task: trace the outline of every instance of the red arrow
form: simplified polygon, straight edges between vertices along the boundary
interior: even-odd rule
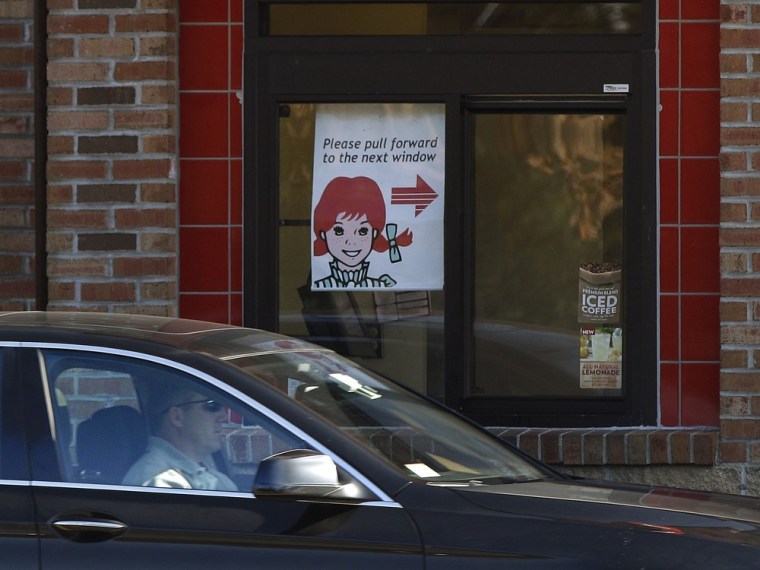
[[[419,216],[438,196],[436,192],[417,174],[416,187],[403,187],[391,189],[391,205],[404,205],[409,204],[415,206],[415,217]]]

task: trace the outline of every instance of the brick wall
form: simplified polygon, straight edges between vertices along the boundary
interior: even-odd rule
[[[49,0],[48,33],[48,250],[49,308],[171,315],[177,314],[177,191],[176,180],[177,84],[176,80],[177,8],[175,0]]]
[[[760,350],[760,200],[760,104],[757,97],[760,92],[760,56],[757,52],[760,41],[760,5],[744,1],[721,0],[721,57],[720,62],[721,84],[721,218],[720,241],[721,276],[721,433],[720,456],[723,463],[760,463],[760,373],[756,367]]]
[[[33,112],[34,102],[33,0],[1,0],[0,5],[0,310],[20,310],[33,308],[35,296],[34,281],[34,186],[33,182],[34,134]]]

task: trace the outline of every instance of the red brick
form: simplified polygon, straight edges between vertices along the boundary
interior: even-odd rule
[[[627,434],[627,464],[632,465],[644,465],[648,464],[648,438],[649,432],[641,430],[642,431],[632,431]]]
[[[19,24],[3,22],[4,23],[0,23],[0,42],[7,43],[22,43],[24,40],[25,33],[23,24]]]
[[[152,275],[160,275],[173,276],[176,271],[176,262],[174,257],[130,257],[126,258],[117,258],[113,260],[113,273],[115,277],[139,276]]]
[[[530,455],[537,458],[539,457],[539,436],[544,430],[532,429],[524,432],[518,437],[519,448]]]
[[[25,223],[28,209],[27,207],[20,207],[18,208],[8,208],[0,209],[0,228],[12,228],[14,227],[21,228],[27,224]]]
[[[128,228],[165,227],[172,228],[176,226],[176,211],[172,208],[153,208],[151,209],[120,209],[115,212],[116,227],[121,228]]]
[[[106,81],[109,77],[110,70],[108,63],[74,62],[56,62],[54,61],[48,64],[48,80],[53,84],[57,82],[68,83],[83,81]]]
[[[114,74],[114,79],[118,81],[136,81],[159,80],[175,80],[175,68],[174,61],[139,61],[135,62],[116,63]]]
[[[30,184],[24,185],[15,185],[0,186],[0,205],[25,204],[30,204],[34,202],[34,187]]]
[[[747,103],[722,102],[720,108],[720,120],[724,122],[745,122],[749,120],[749,112],[750,108]]]
[[[54,37],[47,40],[47,54],[50,59],[70,58],[74,56],[74,38],[66,38]]]
[[[134,56],[136,52],[135,47],[135,40],[131,38],[112,38],[81,38],[79,41],[79,56],[85,58],[100,57],[104,58],[127,57]]]
[[[34,252],[35,237],[32,231],[11,231],[0,232],[0,252],[17,254]]]
[[[49,155],[66,155],[74,153],[74,137],[70,136],[49,136],[47,140],[47,150]]]
[[[730,278],[725,278],[721,279],[721,284],[720,288],[722,296],[737,297],[754,297],[760,295],[760,277],[758,278],[738,278],[734,279]]]
[[[747,461],[747,444],[740,442],[724,442],[720,444],[720,457],[721,463],[742,463]]]
[[[744,419],[740,420],[730,419],[721,419],[721,437],[728,439],[756,439],[760,438],[760,422],[753,419]]]
[[[109,17],[106,15],[79,15],[57,14],[51,14],[48,18],[47,30],[49,34],[53,35],[60,34],[80,35],[91,34],[105,34],[109,32]]]
[[[725,369],[728,368],[747,368],[748,364],[748,350],[738,350],[725,349],[721,351],[721,368]]]
[[[583,435],[583,465],[603,465],[605,462],[605,447],[607,431],[601,430],[594,430]]]
[[[2,109],[4,113],[12,111],[23,111],[32,112],[34,109],[34,97],[32,93],[10,93],[4,94],[0,93],[0,109]]]
[[[29,126],[30,122],[28,118],[20,115],[0,117],[0,134],[5,135],[18,135],[31,134]]]
[[[162,159],[158,160],[136,160],[114,161],[112,169],[114,180],[133,179],[167,178],[171,175],[172,167],[172,161],[169,159]]]
[[[747,73],[747,54],[738,54],[732,53],[730,54],[720,54],[719,59],[721,73]]]
[[[140,40],[140,52],[142,56],[151,57],[165,57],[177,55],[176,42],[173,37],[165,36],[161,37],[145,37]]]
[[[747,310],[747,304],[743,302],[734,302],[722,301],[720,304],[720,320],[723,322],[736,322],[747,321],[748,317]]]
[[[745,416],[750,414],[750,398],[747,396],[722,396],[720,402],[720,414],[726,416]]]
[[[71,185],[65,184],[57,185],[53,184],[49,184],[47,190],[48,206],[61,205],[65,205],[73,203],[73,189]]]
[[[0,180],[14,180],[19,181],[25,178],[26,167],[24,161],[17,161],[13,162],[0,162]]]
[[[582,435],[580,431],[570,431],[562,434],[562,456],[564,465],[583,465]]]
[[[176,29],[176,19],[173,13],[166,13],[164,14],[141,14],[117,15],[114,17],[115,23],[115,32],[120,33],[137,32],[135,33],[144,34],[150,32],[160,32],[165,31],[170,32]]]
[[[150,104],[154,105],[159,104],[175,104],[177,99],[177,91],[175,85],[145,85],[141,87],[143,95],[142,100],[144,104]]]
[[[0,84],[6,89],[21,89],[26,88],[29,81],[29,73],[25,71],[11,70],[0,70]]]
[[[650,433],[648,437],[648,442],[650,463],[656,465],[664,465],[670,463],[670,446],[669,444],[671,432],[663,430],[657,430]]]
[[[173,135],[166,135],[162,134],[153,136],[149,135],[145,135],[143,138],[143,152],[145,153],[170,154],[176,152],[176,137]]]
[[[175,281],[167,282],[157,282],[152,281],[143,283],[140,288],[141,295],[141,299],[145,301],[151,301],[172,300],[177,298],[177,284]]]
[[[719,156],[720,164],[720,171],[725,172],[746,171],[748,164],[747,152],[724,152]]]
[[[105,283],[81,283],[81,297],[83,301],[107,301],[111,302],[128,301],[132,301],[136,300],[135,284],[122,282],[109,282]]]
[[[733,126],[731,127],[726,127],[721,129],[720,133],[721,139],[721,144],[729,146],[751,146],[756,145],[759,140],[760,142],[760,127],[745,127]]]
[[[621,465],[626,463],[626,447],[625,432],[621,431],[615,431],[609,433],[606,438],[607,458],[607,464],[612,465]]]
[[[47,95],[48,105],[52,107],[59,106],[70,106],[73,102],[73,89],[69,87],[50,87],[47,91]]]
[[[751,48],[760,44],[760,29],[752,28],[722,28],[720,35],[720,44],[723,49],[732,49]]]
[[[749,13],[747,5],[720,5],[720,11],[721,21],[727,23],[743,23],[747,22]]]
[[[720,246],[756,246],[760,245],[760,228],[721,228],[719,235]],[[760,288],[756,291],[760,294]]]
[[[0,274],[5,275],[12,275],[21,273],[23,269],[24,257],[20,255],[0,255]]]
[[[176,185],[172,183],[143,183],[141,195],[143,202],[155,202],[168,203],[175,202],[176,198]]]
[[[176,242],[176,237],[175,233],[142,232],[140,236],[140,241],[141,251],[148,253],[175,252],[177,251]]]
[[[80,229],[83,228],[102,228],[106,227],[108,213],[104,210],[73,210],[49,209],[47,216],[49,226],[57,229],[64,228]]]
[[[676,431],[671,434],[670,438],[671,460],[671,464],[687,464],[691,463],[691,438],[689,432],[680,432]]]
[[[61,281],[51,280],[48,285],[48,292],[50,301],[73,301],[76,296],[76,284],[72,281]]]
[[[63,161],[51,160],[48,164],[48,178],[52,181],[67,179],[104,179],[107,175],[107,164],[102,161]]]
[[[143,128],[166,129],[174,127],[174,113],[170,110],[161,110],[141,109],[132,111],[118,110],[114,111],[114,127],[118,129],[136,129]]]
[[[692,437],[694,465],[714,465],[716,460],[717,443],[718,439],[716,432],[706,432],[702,433],[695,433]]]
[[[10,67],[31,66],[34,62],[34,53],[32,45],[13,46],[0,46],[0,65]]]
[[[743,252],[731,251],[727,251],[720,254],[720,269],[726,278],[728,273],[746,273],[748,270],[748,264],[747,255]],[[728,218],[724,219],[722,218],[723,221],[728,221]]]
[[[107,276],[108,272],[108,267],[107,260],[103,259],[90,259],[77,257],[75,258],[53,258],[48,260],[48,275],[53,276]]]
[[[0,282],[0,298],[22,298],[29,297],[29,293],[35,290],[33,279],[2,279]]]
[[[109,116],[107,111],[51,111],[49,114],[48,127],[52,132],[60,130],[103,130],[108,128],[109,124]]]
[[[747,206],[743,203],[723,202],[720,206],[720,220],[723,222],[747,222]]]
[[[47,236],[47,250],[49,254],[62,253],[69,253],[73,251],[74,245],[74,233],[70,231],[56,231],[55,229],[49,228]]]
[[[556,431],[551,431],[541,435],[540,440],[540,447],[541,451],[540,456],[543,461],[550,464],[560,464],[562,461],[562,456],[560,442],[560,434]]]
[[[34,140],[29,138],[19,139],[6,139],[0,138],[0,155],[3,159],[16,158],[30,158],[34,157]]]
[[[760,373],[756,372],[732,372],[722,371],[720,377],[720,385],[721,391],[728,392],[760,392]]]

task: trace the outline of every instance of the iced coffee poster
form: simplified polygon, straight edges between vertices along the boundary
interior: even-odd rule
[[[620,319],[621,305],[621,263],[583,263],[579,268],[579,300],[578,304],[579,310],[578,318],[580,323],[618,323]]]
[[[580,387],[590,389],[620,389],[622,385],[622,328],[587,326],[582,326],[580,330]]]
[[[443,288],[443,235],[445,148],[444,129],[444,106],[440,104],[323,104],[317,106],[314,152],[311,237],[312,241],[311,290],[438,290]]]

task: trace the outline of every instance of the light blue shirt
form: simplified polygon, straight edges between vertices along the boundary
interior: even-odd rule
[[[175,488],[238,491],[237,487],[234,482],[221,472],[209,467],[204,463],[199,463],[189,458],[163,438],[150,437],[147,451],[129,470],[121,483],[128,485]],[[213,465],[213,461],[209,456],[208,465]]]

